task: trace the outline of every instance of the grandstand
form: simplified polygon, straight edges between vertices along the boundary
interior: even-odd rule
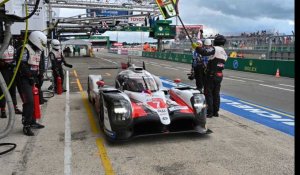
[[[248,34],[244,33],[238,36],[226,36],[227,41],[225,47],[225,49],[228,55],[233,52],[236,52],[238,57],[249,58],[265,59],[288,60],[294,60],[295,58],[294,54],[295,42],[295,35],[281,35],[269,33],[262,31],[263,32],[251,33]],[[187,40],[179,43],[172,42],[169,49],[163,50],[166,52],[173,52],[182,53],[191,52],[191,43]],[[207,38],[214,39],[214,35]]]

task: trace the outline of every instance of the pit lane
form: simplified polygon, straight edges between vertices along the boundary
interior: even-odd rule
[[[126,62],[128,56],[113,55],[106,53],[101,53],[95,58],[68,58],[67,61],[71,63],[76,71],[70,69],[70,108],[71,136],[71,149],[72,153],[71,170],[74,174],[116,174],[125,175],[148,174],[253,174],[294,174],[294,138],[284,133],[238,116],[223,110],[219,113],[222,115],[218,118],[208,119],[208,127],[215,132],[207,136],[192,135],[190,134],[166,135],[142,138],[119,144],[110,144],[105,141],[103,134],[99,130],[95,113],[85,105],[86,96],[87,80],[88,74],[101,74],[104,78],[106,84],[113,85],[117,70],[88,70],[88,67],[105,66],[111,66],[115,63]],[[46,125],[45,129],[38,131],[37,136],[30,138],[22,136],[20,121],[16,123],[13,133],[2,141],[9,141],[19,143],[15,153],[1,157],[0,162],[1,171],[5,174],[11,174],[15,172],[19,174],[64,174],[64,139],[65,128],[64,123],[66,94],[52,98],[43,108],[43,119],[42,123]],[[242,79],[238,77],[262,81],[267,84],[284,84],[291,85],[293,80],[285,78],[276,79],[267,75],[247,74],[241,72],[225,71],[225,77],[232,79],[224,79],[222,86],[222,91],[239,98],[250,101],[289,113],[293,113],[294,109],[293,102],[293,93],[271,89],[265,89],[257,84],[261,82]],[[186,74],[191,65],[137,57],[133,57],[132,61],[141,65],[142,60],[147,61],[146,68],[151,72],[170,79],[181,78],[183,83],[194,84],[187,79]],[[279,102],[277,99],[286,99]]]

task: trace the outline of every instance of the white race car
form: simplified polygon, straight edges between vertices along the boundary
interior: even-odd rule
[[[106,85],[105,84],[101,75],[88,75],[88,89],[87,91],[89,100],[94,106],[99,118],[99,123],[105,134],[109,140],[126,140],[140,136],[160,134],[186,132],[195,132],[203,134],[211,133],[212,131],[206,128],[206,113],[207,109],[204,95],[194,88],[190,87],[174,87],[170,89],[163,88],[160,78],[148,72],[142,67],[138,67],[134,65],[129,65],[126,69],[119,72],[115,80],[115,87]],[[177,84],[181,80],[175,80]]]

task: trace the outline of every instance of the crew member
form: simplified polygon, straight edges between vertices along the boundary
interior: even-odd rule
[[[57,77],[60,77],[63,83],[64,81],[64,74],[62,66],[62,64],[67,67],[71,68],[74,67],[70,64],[66,63],[65,59],[61,51],[61,48],[60,43],[57,39],[53,39],[51,42],[51,46],[52,48],[49,54],[50,59],[51,59],[53,75],[54,79],[54,88],[56,92],[57,86]]]
[[[10,43],[2,56],[2,59],[0,56],[0,70],[7,85],[7,87],[12,80],[14,73],[14,69],[16,65],[16,62],[14,58],[15,50],[12,44],[12,40],[11,39]],[[15,110],[15,114],[22,114],[22,111],[17,107],[16,92],[16,84],[14,79],[9,90],[13,103]],[[6,101],[4,96],[0,101],[0,107],[1,109],[0,118],[7,118],[5,107],[6,107]],[[3,94],[0,88],[0,93],[1,95]]]
[[[206,80],[206,86],[205,91],[206,101],[208,106],[207,117],[211,119],[212,116],[217,117],[219,116],[220,98],[220,92],[221,84],[223,77],[223,70],[228,56],[227,55],[223,47],[226,42],[225,36],[221,35],[217,35],[214,40],[214,47],[215,51],[214,55],[210,58],[207,65]]]
[[[46,47],[47,41],[47,37],[43,32],[39,31],[34,31],[29,34],[28,40],[28,44],[25,45],[25,47],[22,58],[19,72],[18,73],[18,79],[17,83],[18,89],[22,89],[20,93],[23,103],[23,115],[22,119],[23,127],[23,133],[28,136],[33,136],[34,134],[31,129],[34,128],[40,129],[45,127],[37,122],[33,119],[33,111],[34,105],[32,88],[37,82],[37,78],[39,71],[39,67],[42,51]],[[17,56],[18,54],[19,56],[21,52],[19,48]]]
[[[45,68],[46,70],[45,65],[46,58],[45,55],[45,51],[42,51],[41,56],[39,67],[38,79],[37,83],[37,87],[39,90],[39,100],[40,104],[43,104],[49,100],[44,99],[42,89],[41,90],[44,80],[44,78]]]
[[[191,71],[191,75],[194,76],[196,83],[196,87],[201,93],[203,92],[202,90],[204,86],[204,65],[203,60],[201,55],[194,50],[193,53],[192,67]],[[202,41],[200,40],[198,40],[193,48],[201,48],[202,46]],[[193,79],[193,77],[190,77],[190,79]]]

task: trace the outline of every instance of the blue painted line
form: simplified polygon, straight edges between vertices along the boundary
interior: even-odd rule
[[[294,122],[294,117],[287,117],[292,115],[263,106],[245,101],[234,97],[223,94],[221,94],[221,103],[220,105],[221,109],[225,110],[242,117],[256,122],[266,126],[277,130],[292,136],[294,136],[294,126],[295,120]],[[176,86],[176,84],[172,82],[174,81],[168,79],[164,77],[160,77],[162,81],[164,87],[169,88]],[[184,86],[190,86],[182,83],[179,85]]]

